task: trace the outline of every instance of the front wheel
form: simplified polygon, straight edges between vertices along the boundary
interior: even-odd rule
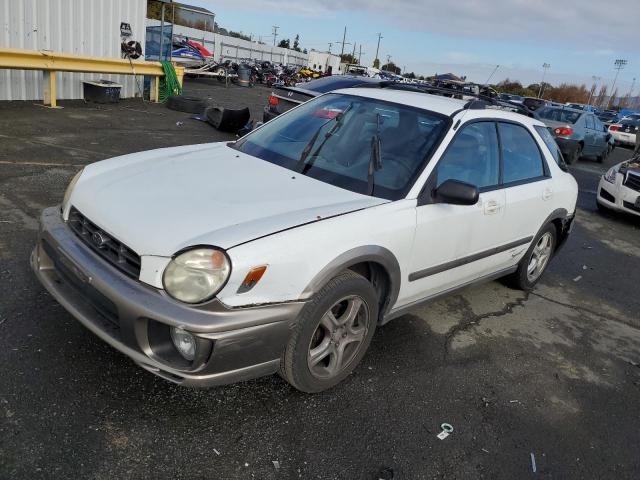
[[[517,271],[509,277],[509,283],[516,288],[526,291],[532,290],[539,280],[546,269],[553,255],[557,242],[557,232],[556,228],[553,224],[549,224],[536,236],[527,252],[518,265]]]
[[[331,388],[348,376],[362,359],[371,341],[377,323],[378,309],[378,298],[375,290],[368,280],[352,271],[347,271],[330,280],[304,308],[282,356],[280,368],[280,375],[297,389],[309,393],[315,393]]]

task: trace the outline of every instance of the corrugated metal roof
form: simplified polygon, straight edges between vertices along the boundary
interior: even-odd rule
[[[91,56],[120,58],[120,22],[130,23],[133,33],[132,39],[139,41],[144,46],[145,34],[146,0],[0,0],[0,48],[16,48],[52,51]],[[42,99],[42,71],[0,70],[0,100],[33,100]],[[82,98],[82,81],[102,78],[114,81],[123,85],[121,96],[128,97],[137,95],[137,87],[133,76],[61,72],[56,75],[58,99]]]

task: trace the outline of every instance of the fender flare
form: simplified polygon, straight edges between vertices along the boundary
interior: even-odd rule
[[[364,262],[374,262],[380,264],[386,271],[389,277],[389,297],[387,302],[385,312],[380,312],[380,319],[396,303],[400,289],[401,279],[401,272],[398,260],[392,252],[384,247],[373,245],[367,245],[354,248],[343,253],[330,262],[316,274],[300,296],[300,300],[308,300],[320,290],[329,280],[337,275],[341,272],[348,269],[352,266]]]

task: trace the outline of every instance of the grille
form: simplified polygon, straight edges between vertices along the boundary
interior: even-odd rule
[[[625,186],[636,191],[640,191],[640,176],[629,173],[628,173],[626,179],[623,184]]]
[[[96,253],[120,270],[128,275],[137,279],[140,274],[141,264],[140,257],[135,252],[125,245],[102,230],[72,206],[69,216],[68,224],[73,232],[80,238],[82,242],[88,246]]]
[[[638,212],[640,212],[640,207],[638,207],[633,203],[625,201],[624,200],[623,205],[624,207],[631,210]]]

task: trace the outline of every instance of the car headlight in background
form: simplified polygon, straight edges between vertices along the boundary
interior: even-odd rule
[[[72,193],[80,177],[84,170],[84,168],[77,172],[71,180],[64,194],[62,205],[62,210],[65,211],[67,207]]]
[[[609,182],[613,184],[617,183],[616,182],[616,177],[617,171],[616,167],[611,167],[604,176],[604,179]]]
[[[178,255],[168,264],[163,275],[163,284],[166,292],[174,298],[182,302],[194,304],[203,302],[214,297],[225,284],[230,274],[231,266],[229,259],[223,251],[213,248],[194,248]]]

